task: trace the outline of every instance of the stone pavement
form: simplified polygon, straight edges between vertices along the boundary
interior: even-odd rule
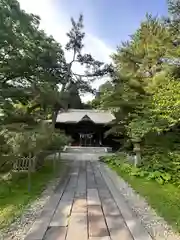
[[[25,240],[104,240],[151,240],[151,238],[134,214],[118,190],[118,187],[114,180],[114,176],[109,169],[100,162],[80,161],[75,161],[71,163],[71,169],[67,178],[62,181],[49,201],[45,206],[40,216],[36,220],[26,236]]]

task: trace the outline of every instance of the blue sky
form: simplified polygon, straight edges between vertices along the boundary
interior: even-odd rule
[[[127,40],[129,35],[133,33],[138,27],[141,21],[144,19],[146,12],[152,13],[154,15],[167,15],[167,5],[166,0],[62,0],[56,1],[57,6],[65,11],[69,17],[72,16],[77,17],[80,12],[84,13],[85,21],[86,26],[88,30],[102,40],[107,44],[114,48],[122,41]]]
[[[139,26],[141,21],[144,19],[147,12],[156,15],[167,15],[167,7],[166,0],[19,0],[21,8],[30,13],[38,14],[41,18],[41,23],[40,28],[44,29],[46,33],[52,35],[64,47],[67,41],[66,33],[68,32],[71,26],[70,17],[78,18],[80,13],[84,13],[85,32],[86,32],[84,52],[89,53],[96,59],[107,63],[111,62],[110,55],[116,50],[116,46],[120,45],[121,41],[128,40],[129,35],[133,34]],[[93,88],[97,88],[108,79],[103,79],[99,79],[93,83]],[[81,66],[75,64],[74,69],[78,73],[83,71]],[[71,60],[71,53],[67,52],[66,53],[67,62]],[[85,102],[93,96],[87,95],[83,98]]]

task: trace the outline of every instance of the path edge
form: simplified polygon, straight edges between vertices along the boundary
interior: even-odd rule
[[[122,214],[128,228],[132,235],[134,239],[135,240],[152,240],[153,238],[144,226],[142,222],[137,218],[137,216],[124,197],[121,193],[118,186],[119,186],[119,176],[113,171],[105,164],[103,163],[99,163],[98,166],[101,173],[106,183],[109,188],[114,199],[119,209]]]

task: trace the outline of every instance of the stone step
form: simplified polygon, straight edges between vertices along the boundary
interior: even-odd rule
[[[112,148],[102,147],[77,147],[69,146],[65,148],[64,151],[66,153],[105,153],[110,151],[111,149]]]

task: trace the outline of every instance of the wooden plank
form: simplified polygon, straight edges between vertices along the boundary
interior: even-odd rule
[[[108,190],[108,188],[99,170],[97,167],[98,164],[96,163],[94,163],[92,164],[95,177],[95,180],[97,184],[99,190]]]
[[[78,176],[77,175],[73,176],[75,175],[71,176],[70,180],[67,186],[66,191],[69,191],[70,192],[75,190],[77,186],[77,182]]]
[[[60,227],[66,227],[68,224],[69,216],[72,208],[74,197],[75,191],[77,186],[77,182],[78,178],[79,168],[74,163],[74,167],[71,172],[70,175],[71,176],[65,191],[58,206],[54,215],[50,223],[50,226],[53,227],[59,226]]]
[[[88,205],[101,205],[101,202],[99,197],[98,190],[96,189],[87,189],[87,201]]]
[[[75,200],[74,198],[73,209],[72,207],[72,212],[83,213],[87,212],[87,202],[86,198],[76,198]]]
[[[108,230],[106,225],[102,210],[100,206],[88,206],[88,217],[89,235],[91,237],[102,237],[109,236]]]
[[[67,187],[61,199],[61,202],[67,202],[72,201],[73,197],[74,199],[75,190],[67,191]]]
[[[77,186],[77,182],[79,171],[78,163],[75,163],[73,164],[74,166],[71,171],[70,176],[70,180],[66,188],[66,191],[72,192],[70,191],[75,191],[75,190]]]
[[[99,192],[100,199],[104,199],[102,200],[107,199],[113,198],[112,197],[112,196],[109,190],[108,189],[104,190],[106,189],[99,189],[98,193]]]
[[[133,240],[132,235],[131,235],[129,230],[126,225],[121,215],[109,215],[105,216],[107,224],[110,234],[112,240],[117,240],[121,239],[126,240]]]
[[[59,226],[64,227],[68,225],[68,221],[69,217],[71,211],[74,198],[75,189],[70,192],[69,191],[65,192],[64,193],[59,204],[51,221],[50,224],[51,227]],[[77,178],[76,181],[77,183]]]
[[[48,202],[44,207],[40,216],[37,218],[28,232],[24,240],[30,240],[35,239],[42,240],[44,236],[49,225],[51,219],[61,198],[65,189],[66,186],[69,180],[69,178],[67,178],[62,185],[58,192],[53,195]]]
[[[69,224],[67,232],[66,240],[86,240],[88,239],[87,224],[87,213],[71,213]]]
[[[100,163],[99,168],[109,188],[122,215],[128,228],[129,229],[134,240],[152,240],[151,236],[149,234],[142,225],[139,219],[138,219],[130,208],[118,189],[119,184],[118,180],[118,176],[111,170],[107,167]]]
[[[67,229],[66,227],[52,227],[48,228],[48,229],[43,240],[65,240]]]
[[[50,226],[53,227],[59,226],[64,227],[62,226],[66,227],[68,225],[68,221],[72,206],[73,200],[73,199],[70,201],[65,201],[67,202],[63,201],[59,203],[61,204],[59,204],[57,209],[50,223]]]
[[[116,204],[113,198],[105,198],[100,200],[102,200],[102,205],[103,211],[105,215],[120,215],[120,213],[119,209]]]
[[[87,188],[89,189],[93,189],[97,187],[96,184],[94,176],[93,170],[90,163],[89,163],[87,167]]]
[[[106,237],[90,237],[89,240],[111,240],[109,236],[104,236]],[[124,240],[126,239],[121,239]]]
[[[78,180],[77,187],[75,195],[75,198],[84,197],[85,199],[86,195],[86,173],[81,171],[80,172]]]

